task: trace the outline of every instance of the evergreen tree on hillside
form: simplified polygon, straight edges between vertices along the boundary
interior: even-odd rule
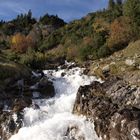
[[[121,5],[122,5],[122,0],[116,0],[116,4]]]
[[[33,11],[29,10],[27,16],[28,20],[31,20],[32,16],[32,12]]]
[[[0,27],[6,22],[2,20],[0,22]]]
[[[27,35],[32,28],[32,27],[36,22],[35,18],[32,17],[32,13],[30,9],[27,14],[21,14],[16,16],[18,17],[9,22],[10,24],[5,25],[5,29],[3,30],[6,30],[5,34],[12,35],[18,32],[20,32]],[[12,30],[10,31],[8,31],[10,27],[10,30],[12,27]],[[16,28],[13,28],[14,27]]]
[[[108,7],[109,10],[112,10],[114,8],[115,4],[114,0],[109,0]]]
[[[50,25],[58,27],[61,27],[65,25],[65,22],[56,15],[57,16],[51,15],[49,15],[48,13],[46,14],[42,17],[41,16],[39,22],[43,24],[44,25]]]
[[[117,18],[123,15],[122,4],[123,6],[122,1],[123,0],[109,0],[108,5],[108,9],[106,11],[108,15],[108,21],[111,23],[113,21]],[[104,16],[106,15],[104,14],[103,14]]]
[[[139,26],[140,24],[140,0],[126,0],[124,3],[123,10],[124,16],[126,16],[130,18],[134,24]]]

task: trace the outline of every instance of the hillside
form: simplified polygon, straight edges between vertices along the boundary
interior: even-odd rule
[[[109,1],[108,8],[103,10],[91,13],[79,20],[73,21],[67,24],[61,19],[57,16],[46,14],[37,21],[36,19],[32,17],[32,12],[29,10],[28,14],[23,15],[23,14],[17,16],[17,18],[11,21],[7,22],[1,21],[0,31],[1,33],[0,39],[1,49],[4,54],[11,60],[15,60],[20,63],[25,64],[34,68],[42,67],[39,65],[37,63],[42,61],[44,66],[44,62],[48,60],[54,59],[64,58],[71,61],[75,61],[79,63],[90,60],[96,60],[101,58],[106,57],[126,47],[130,43],[134,41],[139,39],[139,31],[140,23],[137,19],[139,18],[137,13],[140,13],[140,9],[136,8],[133,10],[136,5],[140,5],[140,2],[136,1],[135,3],[130,0],[124,2],[120,1],[113,2]],[[36,62],[37,66],[32,66],[32,61]]]
[[[136,9],[136,11],[133,11],[134,6],[139,4],[139,2],[133,3],[133,1],[127,1],[123,3],[119,1],[118,1],[112,5],[111,6],[110,2],[108,8],[101,11],[93,12],[95,13],[90,13],[86,16],[79,20],[76,20],[71,22],[62,28],[55,31],[51,34],[44,40],[42,41],[41,46],[41,50],[47,52],[54,57],[57,57],[64,56],[69,60],[76,61],[80,61],[93,60],[105,57],[110,55],[111,54],[124,48],[131,42],[135,40],[139,39],[139,23],[138,18],[138,14],[136,13],[140,12],[140,9]],[[134,15],[134,17],[131,16]]]

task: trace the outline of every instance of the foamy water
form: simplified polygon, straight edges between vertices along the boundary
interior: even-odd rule
[[[24,126],[19,131],[19,132],[11,137],[10,140],[72,140],[71,138],[66,136],[66,134],[68,127],[72,127],[75,126],[78,128],[78,132],[75,134],[76,139],[79,140],[79,137],[83,137],[87,140],[98,140],[98,139],[94,130],[94,125],[91,123],[87,121],[85,117],[79,116],[74,115],[71,113],[73,108],[74,103],[78,89],[81,85],[87,85],[96,80],[96,78],[91,76],[87,76],[82,73],[83,70],[79,68],[74,68],[70,70],[66,70],[50,71],[44,71],[47,76],[53,81],[56,93],[56,95],[54,98],[41,100],[34,100],[35,103],[39,105],[40,109],[38,109],[28,108],[24,109],[24,121],[23,119]],[[61,76],[62,73],[66,73],[64,77]]]

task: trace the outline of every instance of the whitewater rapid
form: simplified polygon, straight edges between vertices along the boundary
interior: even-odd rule
[[[79,140],[81,136],[85,138],[81,140],[98,140],[98,139],[94,130],[94,125],[86,120],[86,118],[82,116],[77,116],[72,114],[72,111],[74,103],[78,89],[81,85],[87,85],[91,83],[93,81],[97,80],[95,77],[91,76],[87,76],[83,74],[83,69],[77,67],[69,70],[63,69],[62,71],[61,69],[57,71],[53,70],[48,70],[44,71],[45,75],[49,77],[53,82],[55,88],[56,96],[53,98],[49,99],[37,100],[32,100],[35,104],[39,105],[40,109],[26,108],[24,110],[24,115],[23,126],[19,131],[19,132],[11,137],[10,140],[72,140],[72,136],[67,138],[66,134],[69,126],[70,127],[76,126],[78,129],[77,133],[71,135],[75,135],[76,140]],[[62,78],[62,72],[64,76]]]

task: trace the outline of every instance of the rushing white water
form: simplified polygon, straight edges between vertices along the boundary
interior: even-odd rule
[[[74,115],[71,113],[73,108],[74,103],[78,89],[81,85],[87,85],[91,83],[92,81],[96,80],[95,77],[90,77],[82,74],[82,69],[78,68],[74,68],[70,70],[66,70],[50,71],[44,71],[47,76],[49,76],[52,81],[53,81],[56,93],[56,97],[46,100],[47,99],[41,100],[34,100],[35,103],[39,105],[40,109],[26,108],[24,111],[24,127],[21,128],[17,134],[13,135],[10,139],[11,140],[72,140],[72,138],[66,136],[66,133],[68,129],[68,127],[74,127],[78,128],[76,134],[74,134],[77,140],[84,140],[84,139],[80,139],[81,136],[85,138],[85,139],[86,140],[98,140],[98,139],[94,131],[94,125],[87,121],[85,117],[79,116]],[[64,77],[61,76],[62,73],[66,73]]]

